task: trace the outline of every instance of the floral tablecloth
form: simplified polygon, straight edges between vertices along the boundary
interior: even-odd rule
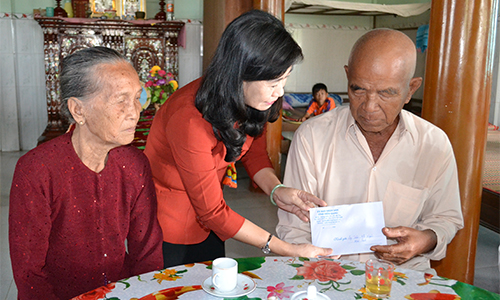
[[[306,291],[308,286],[315,285],[318,291],[328,296],[332,299],[376,299],[365,294],[365,278],[364,264],[357,262],[327,259],[315,259],[291,257],[271,257],[237,258],[240,273],[253,279],[256,283],[256,289],[248,295],[230,299],[289,299],[295,292]],[[202,288],[202,284],[212,273],[211,262],[205,262],[179,266],[140,275],[109,284],[79,296],[73,299],[143,300],[178,299],[221,299],[205,292]],[[500,295],[460,282],[412,270],[396,268],[393,281],[390,299],[412,299],[416,300],[431,299],[449,300],[456,299],[500,299]]]

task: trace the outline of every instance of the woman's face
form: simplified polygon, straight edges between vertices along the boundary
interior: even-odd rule
[[[274,102],[277,101],[279,97],[283,96],[284,92],[284,88],[287,79],[290,74],[292,67],[290,67],[282,76],[278,78],[273,80],[251,81],[243,81],[243,89],[245,101],[246,105],[258,110],[263,111],[269,109]]]
[[[131,143],[133,141],[136,125],[138,121],[141,107],[139,100],[142,89],[138,76],[134,68],[129,63],[123,62],[115,64],[105,64],[97,68],[94,76],[102,76],[100,83],[100,89],[93,98],[86,101],[84,105],[85,117],[85,125],[92,134],[96,137],[95,142],[111,148]]]

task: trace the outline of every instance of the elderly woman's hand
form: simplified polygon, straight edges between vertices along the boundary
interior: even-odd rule
[[[309,222],[309,209],[318,206],[325,206],[328,204],[326,202],[311,194],[304,191],[293,188],[285,187],[280,187],[275,190],[273,195],[273,199],[280,208],[296,215],[305,222]]]

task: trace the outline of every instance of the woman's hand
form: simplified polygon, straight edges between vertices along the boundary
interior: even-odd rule
[[[275,173],[274,169],[270,168],[263,168],[254,175],[253,180],[266,194],[272,194],[272,198],[278,207],[286,211],[296,215],[305,222],[309,222],[309,209],[318,206],[327,206],[326,202],[307,192],[293,188],[282,186],[276,188],[273,194],[272,190],[278,185],[281,184]]]
[[[330,256],[332,253],[332,249],[328,248],[322,248],[314,246],[310,244],[292,244],[284,241],[273,235],[269,241],[270,234],[270,233],[259,227],[250,221],[245,219],[243,224],[233,238],[239,241],[252,245],[261,249],[269,242],[269,247],[272,253],[282,256],[305,257],[310,257],[329,256],[332,258],[337,258],[340,256]]]
[[[309,222],[309,209],[318,206],[325,206],[328,204],[326,202],[311,194],[304,191],[293,188],[284,187],[280,187],[275,190],[273,196],[273,200],[276,202],[277,206],[286,211],[292,213],[296,215],[305,222]]]
[[[336,259],[341,256],[329,256],[333,253],[331,248],[322,248],[314,246],[311,244],[291,244],[291,254],[287,256],[300,257],[312,257],[316,258],[320,257],[324,257],[328,256],[329,258]]]

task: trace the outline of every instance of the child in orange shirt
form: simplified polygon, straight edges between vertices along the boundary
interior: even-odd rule
[[[315,116],[320,114],[331,110],[336,107],[334,100],[330,96],[329,98],[326,85],[322,83],[318,83],[313,86],[312,90],[313,98],[310,103],[306,112],[303,117],[300,118],[299,121],[304,121],[312,116]]]

